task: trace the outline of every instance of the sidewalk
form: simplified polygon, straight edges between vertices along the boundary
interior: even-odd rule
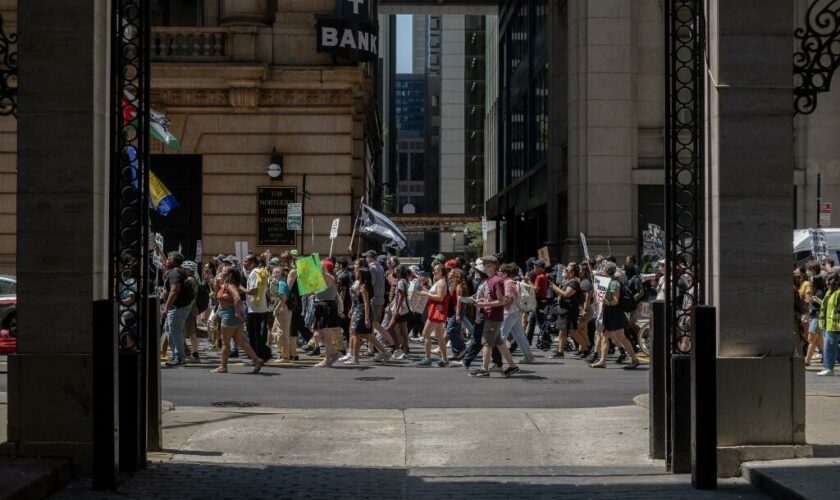
[[[752,462],[743,464],[744,477],[755,486],[774,498],[781,499],[840,499],[840,377],[817,379],[814,372],[818,369],[812,366],[806,374],[809,391],[806,397],[807,424],[806,429],[807,442],[813,445],[815,458],[761,462]]]

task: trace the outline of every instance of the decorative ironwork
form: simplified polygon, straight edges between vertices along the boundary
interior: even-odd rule
[[[6,35],[2,15],[0,15],[0,116],[12,116],[17,117],[17,90],[18,68],[18,57],[17,46],[18,38],[17,33],[11,32]]]
[[[818,93],[829,92],[833,75],[840,65],[840,0],[814,0],[809,6],[806,13],[805,27],[796,28],[794,35],[799,47],[794,54],[794,106],[796,113],[807,114],[814,112],[817,106]]]
[[[113,283],[113,299],[119,301],[119,332],[120,346],[124,348],[139,348],[144,337],[148,289],[148,182],[148,128],[150,121],[149,95],[150,53],[149,2],[142,0],[112,0],[112,70],[113,86],[112,107],[111,207],[111,264]]]
[[[667,0],[665,12],[666,84],[666,170],[666,323],[671,336],[671,353],[689,353],[693,331],[691,308],[703,302],[703,290],[701,284],[701,230],[703,215],[703,197],[705,86],[704,56],[705,36],[704,0]]]

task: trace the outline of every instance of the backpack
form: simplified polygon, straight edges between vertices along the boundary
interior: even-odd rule
[[[199,315],[208,309],[210,301],[210,289],[208,283],[202,283],[198,288],[195,299],[195,304]]]
[[[535,310],[537,306],[536,294],[535,293],[535,288],[531,285],[521,281],[517,283],[517,289],[516,306],[523,312],[531,312]]]
[[[625,285],[620,283],[620,294],[618,306],[623,312],[629,313],[635,310],[636,306],[636,302],[630,289]]]
[[[192,304],[196,298],[196,294],[197,282],[194,277],[188,276],[181,287],[181,293],[183,294],[184,298],[187,303]]]

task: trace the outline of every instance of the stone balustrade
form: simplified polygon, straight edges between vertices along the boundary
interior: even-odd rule
[[[209,62],[228,61],[232,59],[232,41],[227,28],[202,27],[154,27],[152,31],[152,60],[160,62]]]

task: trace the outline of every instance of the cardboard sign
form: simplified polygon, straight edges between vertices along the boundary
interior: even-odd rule
[[[538,257],[545,262],[547,268],[552,266],[551,265],[549,253],[549,250],[547,246],[545,246],[538,249]]]
[[[301,295],[310,295],[324,290],[327,288],[320,262],[322,261],[317,253],[312,255],[300,258],[296,260],[295,264],[297,272],[297,282],[299,291]]]
[[[340,219],[339,218],[335,218],[332,222],[332,224],[330,234],[330,239],[333,240],[337,238],[339,229]]]

